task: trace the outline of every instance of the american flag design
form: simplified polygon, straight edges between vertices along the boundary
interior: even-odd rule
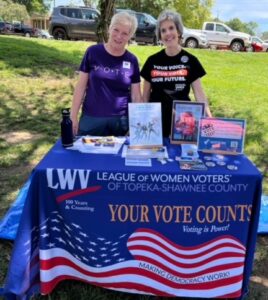
[[[30,257],[24,282],[21,282],[20,290],[17,294],[40,292],[46,294],[50,293],[61,280],[69,279],[82,281],[109,289],[126,292],[163,296],[172,296],[214,298],[220,298],[224,297],[233,298],[240,297],[242,288],[244,264],[246,249],[236,238],[227,235],[212,239],[208,242],[189,247],[184,247],[175,243],[157,231],[146,228],[138,228],[134,232],[116,233],[113,238],[99,235],[88,230],[73,222],[67,222],[58,211],[54,211],[37,227],[33,227],[31,231],[31,239],[24,242],[23,246],[24,250],[20,259]]]
[[[200,120],[201,134],[202,136],[209,137],[226,138],[226,137],[240,140],[244,134],[245,130],[244,126],[245,126],[244,120],[224,119],[226,120],[222,119],[205,118]]]

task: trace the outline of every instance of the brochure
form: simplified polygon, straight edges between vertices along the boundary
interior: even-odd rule
[[[161,103],[129,103],[129,140],[130,148],[151,148],[163,145],[162,126],[161,107]]]
[[[134,158],[136,159],[126,158],[125,161],[125,165],[128,166],[137,166],[146,167],[150,167],[152,166],[152,162],[151,159],[146,159],[138,158],[140,159]]]

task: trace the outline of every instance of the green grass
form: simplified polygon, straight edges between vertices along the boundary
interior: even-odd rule
[[[89,46],[89,42],[56,41],[0,36],[0,180],[1,184],[0,195],[0,218],[4,215],[15,198],[19,190],[27,179],[32,169],[59,137],[60,131],[61,108],[70,106],[74,87],[77,80],[77,70],[85,50]],[[262,172],[264,176],[264,193],[268,193],[268,133],[268,91],[267,87],[268,61],[268,53],[235,53],[227,51],[200,50],[189,51],[197,56],[207,71],[207,75],[202,80],[204,89],[208,97],[213,115],[219,117],[231,117],[247,119],[247,127],[245,147],[245,152]],[[64,282],[48,297],[35,297],[45,299],[155,299],[154,297],[131,295],[109,291],[82,283]],[[268,261],[268,238],[259,236],[253,274],[263,279],[261,283],[251,283],[249,299],[268,299],[268,273],[267,269]],[[0,241],[0,287],[3,283],[13,243],[6,241]],[[137,55],[142,66],[148,56],[160,49],[160,47],[134,45],[129,47],[130,51]]]

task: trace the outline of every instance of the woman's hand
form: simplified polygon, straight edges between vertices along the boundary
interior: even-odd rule
[[[78,132],[79,123],[78,120],[78,116],[80,107],[84,98],[86,88],[88,81],[88,73],[85,73],[81,71],[79,73],[79,78],[75,88],[72,103],[71,113],[70,117],[72,121],[73,128],[73,132],[74,136],[76,136]]]
[[[77,117],[72,117],[74,118],[71,117],[72,122],[73,134],[75,136],[76,136],[78,132],[78,126],[79,128],[78,124],[79,125]]]

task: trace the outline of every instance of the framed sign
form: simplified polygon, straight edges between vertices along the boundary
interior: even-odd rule
[[[242,154],[244,149],[244,144],[246,125],[246,121],[242,119],[211,118],[201,118],[199,124],[198,147],[199,151],[214,153],[227,154]]]
[[[174,144],[180,144],[185,143],[192,144],[197,143],[198,132],[199,126],[199,122],[200,118],[204,115],[205,104],[200,102],[180,101],[173,101],[172,121],[171,126],[171,135],[170,142]]]
[[[129,148],[147,148],[162,147],[163,143],[162,126],[161,103],[128,103],[129,121]]]

